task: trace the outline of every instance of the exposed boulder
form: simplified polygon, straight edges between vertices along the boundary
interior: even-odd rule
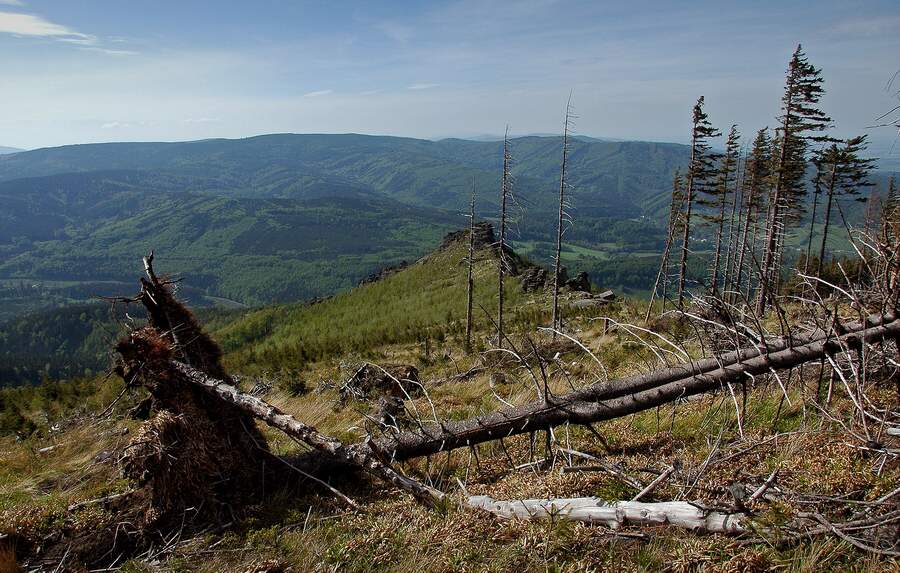
[[[587,272],[580,272],[575,278],[565,281],[565,286],[573,291],[580,292],[590,292],[591,286]]]

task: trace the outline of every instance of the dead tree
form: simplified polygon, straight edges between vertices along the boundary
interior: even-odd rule
[[[587,424],[629,415],[665,404],[677,399],[724,388],[728,383],[780,369],[791,368],[847,349],[860,348],[863,343],[891,339],[900,333],[900,322],[893,313],[885,316],[874,316],[862,322],[838,326],[841,336],[821,331],[808,337],[794,336],[792,345],[787,341],[762,347],[751,347],[725,354],[716,358],[701,360],[645,374],[591,385],[579,390],[526,405],[508,408],[459,422],[445,422],[375,440],[376,447],[394,459],[401,460],[428,455],[519,434],[542,430],[566,423]]]
[[[562,156],[560,174],[558,214],[554,266],[552,313],[552,327],[555,340],[556,332],[561,329],[561,319],[559,313],[559,295],[561,275],[561,247],[566,215],[565,210],[565,194],[567,182],[566,175],[569,146],[569,126],[572,115],[571,100],[571,92],[566,107],[564,127]]]
[[[506,234],[507,212],[511,181],[510,172],[510,165],[511,157],[509,148],[508,125],[504,136],[503,155],[503,162],[500,195],[500,221],[498,243],[498,298],[497,329],[497,346],[502,349],[504,342],[504,325],[503,321],[504,301],[504,277],[507,264],[506,253],[507,249],[505,240]]]
[[[471,351],[471,340],[473,321],[473,275],[475,243],[475,234],[474,230],[475,222],[476,185],[473,177],[469,216],[470,220],[469,233],[467,281],[466,323],[465,340],[465,346],[467,351]]]

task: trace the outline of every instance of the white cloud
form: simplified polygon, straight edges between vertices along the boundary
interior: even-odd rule
[[[197,124],[214,123],[218,123],[222,120],[218,118],[202,117],[196,118],[187,118],[183,120],[184,123],[189,124]]]
[[[316,97],[328,95],[334,92],[332,91],[334,90],[327,89],[325,90],[321,90],[305,93],[303,97]]]
[[[422,90],[434,88],[439,86],[441,84],[433,83],[416,83],[416,84],[409,85],[407,89],[412,90]]]
[[[0,0],[0,5],[6,5],[20,7],[22,7],[26,4],[20,0]]]
[[[115,121],[111,122],[104,123],[100,126],[102,130],[103,129],[122,129],[134,127],[131,123]]]
[[[0,33],[6,33],[19,36],[48,37],[65,42],[89,46],[97,43],[97,37],[81,33],[62,25],[51,22],[37,15],[6,12],[0,12]]]

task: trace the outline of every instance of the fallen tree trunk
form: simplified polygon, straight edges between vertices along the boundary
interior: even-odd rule
[[[732,361],[709,359],[640,376],[635,376],[588,387],[562,396],[551,396],[545,401],[500,410],[496,412],[456,422],[428,423],[418,430],[401,432],[395,436],[381,438],[372,442],[378,451],[387,453],[392,460],[404,460],[477,444],[513,435],[551,428],[565,423],[588,424],[632,414],[690,396],[719,389],[757,375],[792,367],[852,348],[858,348],[861,344],[885,340],[900,335],[900,322],[893,313],[882,317],[871,317],[866,322],[846,325],[839,336],[824,332],[803,344],[769,352],[754,348],[731,353]],[[691,373],[702,366],[701,372]]]
[[[747,530],[744,524],[746,514],[709,510],[688,502],[668,502],[648,503],[629,501],[610,503],[595,497],[552,499],[532,499],[509,501],[499,501],[487,496],[469,496],[466,506],[487,511],[503,519],[557,519],[603,525],[615,529],[629,525],[650,526],[667,526],[687,529],[697,533],[741,534]]]

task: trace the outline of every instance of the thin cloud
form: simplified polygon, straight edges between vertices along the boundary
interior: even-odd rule
[[[23,2],[19,0],[0,0],[0,5],[6,5],[10,6],[23,7],[25,6],[24,2]]]
[[[856,38],[865,37],[873,37],[891,34],[895,32],[900,22],[900,17],[894,16],[881,16],[869,18],[858,18],[841,21],[829,30],[833,35]]]
[[[110,129],[118,129],[129,128],[133,127],[133,124],[125,122],[113,121],[112,122],[108,122],[101,125],[100,127],[105,130]]]
[[[407,89],[412,90],[420,90],[431,89],[439,86],[441,84],[433,83],[416,83],[416,84],[409,85]]]
[[[314,91],[306,93],[303,97],[318,97],[328,95],[334,92],[333,91],[333,90],[328,89],[326,90],[322,90]]]
[[[51,22],[37,15],[8,12],[0,12],[0,32],[18,36],[37,37],[46,37],[64,42],[88,46],[96,44],[97,40],[96,36],[81,33],[62,25]]]
[[[127,50],[111,49],[93,46],[86,47],[82,47],[81,50],[96,52],[116,56],[130,56],[139,55],[139,52],[131,50]]]
[[[218,118],[200,117],[198,118],[187,118],[183,120],[184,123],[189,124],[199,124],[218,123],[222,121]]]

